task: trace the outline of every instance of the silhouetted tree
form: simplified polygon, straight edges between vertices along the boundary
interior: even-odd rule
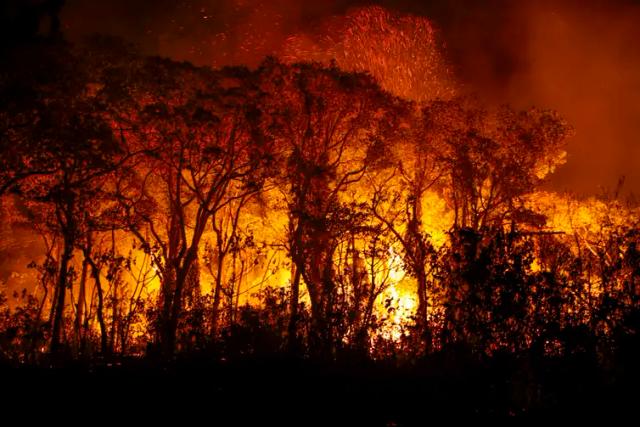
[[[287,66],[269,59],[258,71],[264,91],[269,94],[265,108],[265,130],[276,140],[285,163],[283,177],[288,196],[287,200],[291,223],[289,229],[291,259],[309,291],[312,311],[312,345],[318,354],[329,355],[335,339],[332,321],[336,316],[335,307],[337,292],[335,280],[335,251],[342,237],[355,218],[344,201],[345,192],[360,181],[376,158],[384,154],[383,147],[391,111],[397,102],[379,89],[372,79],[364,75],[344,73],[335,68],[324,69],[319,64],[302,64]],[[299,280],[294,278],[293,286],[299,285]],[[291,295],[298,295],[298,290],[294,288]]]
[[[111,128],[101,117],[100,109],[86,92],[86,83],[80,70],[76,69],[48,93],[43,87],[43,103],[38,110],[37,123],[31,128],[31,136],[34,140],[32,147],[37,149],[27,154],[39,158],[38,162],[47,165],[48,174],[31,174],[19,181],[17,190],[28,203],[34,219],[46,223],[51,232],[60,235],[62,239],[62,248],[52,329],[51,348],[54,353],[59,348],[65,301],[66,290],[70,285],[74,273],[70,264],[74,250],[83,231],[88,225],[86,212],[90,209],[90,205],[99,199],[108,176],[121,166],[127,154],[120,142],[113,134]]]
[[[242,70],[228,70],[226,75],[217,75],[211,71],[161,60],[149,60],[141,69],[134,101],[138,103],[132,138],[148,154],[145,163],[137,171],[143,185],[138,188],[141,193],[126,196],[129,210],[133,218],[131,230],[141,242],[144,249],[151,252],[162,281],[159,338],[165,353],[172,354],[174,350],[176,330],[181,313],[188,279],[198,258],[200,243],[207,226],[226,208],[261,191],[270,157],[268,143],[257,130],[258,111],[253,106],[258,95],[255,88],[248,86]],[[152,212],[133,202],[141,197],[148,197],[156,206]],[[138,224],[141,219],[148,234]]]
[[[564,144],[571,131],[565,123],[555,112],[542,110],[515,111],[507,107],[492,112],[483,110],[464,100],[455,100],[446,102],[434,102],[424,108],[425,136],[439,148],[438,158],[446,172],[443,190],[454,212],[456,227],[468,227],[473,230],[496,229],[519,222],[521,218],[527,218],[527,212],[523,205],[522,197],[532,193],[556,167],[564,162],[565,155]]]

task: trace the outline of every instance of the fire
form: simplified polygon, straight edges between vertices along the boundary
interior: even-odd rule
[[[638,219],[637,209],[619,200],[591,197],[582,199],[573,197],[569,194],[565,195],[548,192],[539,192],[532,195],[529,204],[547,216],[547,227],[552,230],[560,231],[570,235],[575,234],[585,237],[594,235],[604,231],[608,228],[614,229],[623,225],[636,223]]]
[[[416,309],[417,301],[411,290],[412,286],[411,281],[407,276],[407,271],[401,256],[392,245],[388,248],[387,265],[385,271],[378,274],[381,276],[387,276],[389,280],[388,284],[376,302],[376,315],[383,320],[382,326],[377,329],[370,339],[382,338],[390,341],[397,342],[407,333],[406,329],[411,323]]]
[[[448,206],[445,199],[435,192],[431,191],[426,193],[423,199],[422,213],[423,212],[422,220],[426,232],[429,236],[432,243],[435,247],[439,248],[446,244],[448,237],[447,233],[454,221],[453,211]]]
[[[158,343],[166,354],[219,343],[241,328],[248,336],[268,329],[280,346],[331,355],[343,345],[375,351],[374,340],[403,346],[406,338],[431,351],[458,340],[488,353],[503,346],[515,350],[534,341],[549,323],[565,327],[585,324],[601,333],[613,327],[597,317],[610,298],[621,301],[616,320],[635,302],[638,210],[614,199],[581,199],[539,190],[547,177],[566,161],[565,143],[571,134],[569,126],[555,111],[484,107],[459,95],[435,27],[428,19],[368,6],[327,22],[315,33],[292,35],[280,53],[285,62],[270,57],[255,70],[243,68],[208,69],[130,53],[124,60],[120,51],[104,53],[109,60],[75,54],[87,70],[60,71],[68,80],[79,79],[78,94],[41,84],[35,107],[18,112],[2,111],[2,121],[13,124],[6,165],[0,187],[17,201],[8,215],[43,240],[44,253],[33,265],[38,286],[30,303],[38,322],[49,316],[52,352],[67,339],[80,353],[88,340],[100,341],[101,352],[141,353],[145,342]],[[26,116],[37,128],[36,136],[22,133]],[[34,144],[23,152],[10,151],[26,141]]]
[[[438,42],[437,32],[432,22],[423,17],[393,13],[381,7],[373,6],[353,10],[345,16],[335,18],[324,24],[317,34],[300,34],[289,37],[282,51],[282,57],[289,62],[306,61],[319,61],[328,65],[333,60],[341,69],[369,73],[378,80],[383,88],[398,96],[418,101],[426,101],[436,99],[450,99],[455,95],[456,89],[452,73],[443,56],[444,46]]]
[[[387,321],[383,327],[376,331],[376,335],[392,341],[399,341],[407,331],[407,326],[411,325],[411,320],[415,313],[417,302],[415,297],[407,290],[402,291],[398,289],[399,285],[393,283],[385,293],[383,297],[384,302],[379,309],[383,316],[386,311]]]
[[[389,256],[388,261],[389,276],[393,283],[398,283],[406,277],[406,273],[404,263],[401,257],[393,247],[389,247],[388,252]]]

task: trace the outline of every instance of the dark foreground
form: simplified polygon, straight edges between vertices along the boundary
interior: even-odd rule
[[[56,367],[2,366],[3,406],[10,410],[26,410],[26,414],[41,415],[48,419],[73,419],[81,412],[90,414],[91,420],[148,421],[155,418],[178,417],[187,425],[193,425],[192,420],[205,425],[344,425],[391,426],[431,425],[434,419],[480,416],[554,418],[630,417],[632,424],[636,416],[640,394],[637,386],[640,375],[638,352],[628,351],[611,366],[605,367],[588,353],[571,357],[534,359],[525,355],[496,356],[482,362],[454,354],[440,355],[401,368],[382,363],[348,361],[330,364],[298,359],[275,357],[246,358],[233,361],[212,361],[211,357],[200,356],[163,363],[142,359],[128,359],[115,362],[69,363]]]

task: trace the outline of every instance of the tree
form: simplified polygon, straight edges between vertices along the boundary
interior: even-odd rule
[[[109,176],[122,165],[127,156],[121,140],[115,137],[109,124],[104,119],[100,106],[86,90],[87,80],[80,65],[66,70],[57,84],[49,88],[41,87],[41,102],[35,105],[36,123],[30,128],[29,152],[21,154],[27,159],[36,157],[38,165],[46,165],[46,172],[28,173],[22,175],[20,180],[15,182],[16,190],[25,201],[33,219],[46,225],[50,232],[59,235],[62,241],[62,247],[52,323],[51,350],[54,354],[60,348],[66,292],[71,285],[74,273],[71,260],[80,237],[89,224],[87,212],[91,211],[91,207],[104,193]]]
[[[423,327],[427,318],[429,301],[427,289],[430,261],[436,251],[424,227],[423,218],[425,208],[427,194],[439,185],[444,171],[437,157],[440,148],[437,141],[429,138],[420,122],[421,116],[410,110],[406,116],[407,120],[403,130],[394,142],[386,167],[381,170],[379,174],[370,180],[369,208],[374,216],[392,233],[403,257],[404,264],[411,276],[416,279],[418,301],[417,320]]]
[[[533,109],[526,111],[516,111],[506,106],[494,111],[486,111],[465,100],[436,101],[424,108],[424,137],[440,148],[437,154],[442,170],[446,171],[443,182],[442,190],[455,214],[455,226],[459,228],[467,227],[473,230],[496,229],[521,222],[525,223],[535,218],[524,206],[524,197],[538,188],[555,168],[564,163],[565,157],[564,145],[571,131],[567,124],[553,111]]]
[[[433,102],[424,108],[424,137],[429,139],[437,150],[435,155],[443,174],[438,186],[454,213],[454,222],[441,271],[445,277],[448,329],[455,329],[454,334],[485,343],[490,342],[489,336],[499,330],[500,316],[504,313],[503,326],[524,312],[525,290],[530,282],[530,244],[528,235],[519,233],[529,230],[538,230],[545,224],[545,218],[527,207],[526,200],[555,168],[564,162],[564,144],[570,133],[569,127],[555,112],[542,110],[516,111],[506,106],[494,111],[486,111],[465,100],[455,100],[447,102]],[[499,310],[510,305],[510,309]]]
[[[257,131],[258,112],[254,106],[259,93],[247,83],[243,69],[230,69],[217,74],[209,70],[152,58],[141,67],[133,100],[136,104],[131,134],[137,145],[147,153],[144,163],[140,163],[137,168],[139,183],[138,190],[122,197],[130,216],[131,230],[140,241],[144,249],[152,254],[162,282],[161,291],[160,321],[158,339],[166,355],[175,351],[176,332],[190,275],[195,274],[201,240],[209,224],[217,224],[217,216],[228,207],[242,209],[247,199],[260,192],[269,169],[270,158],[268,141]],[[144,199],[152,203],[154,207],[138,203]],[[147,234],[139,224],[144,224]],[[126,120],[127,112],[121,115]]]
[[[312,319],[311,344],[314,352],[323,357],[331,356],[332,347],[335,343],[333,320],[336,316],[335,253],[344,233],[357,222],[357,216],[344,201],[345,192],[356,185],[384,152],[385,133],[394,126],[392,111],[398,102],[380,89],[369,76],[341,72],[336,67],[324,68],[318,64],[301,64],[286,66],[273,60],[267,60],[258,71],[262,86],[269,95],[265,107],[265,132],[273,138],[284,162],[282,184],[286,190],[289,215],[289,245],[291,258],[296,267],[291,295],[298,296],[299,274],[308,290],[311,299]],[[297,313],[290,313],[294,319]]]

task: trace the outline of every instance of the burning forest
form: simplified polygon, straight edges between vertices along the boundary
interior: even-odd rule
[[[224,19],[211,33],[176,41],[165,35],[158,53],[125,32],[76,37],[89,5],[44,0],[8,3],[4,11],[0,107],[0,363],[8,378],[51,376],[90,379],[96,384],[135,384],[130,378],[161,378],[188,370],[216,385],[212,400],[219,406],[254,393],[284,395],[294,407],[295,393],[353,400],[354,425],[422,425],[430,415],[415,405],[427,404],[437,413],[519,415],[626,409],[638,378],[640,291],[640,211],[624,181],[596,193],[561,191],[552,178],[570,165],[585,106],[569,110],[575,124],[556,105],[529,105],[527,96],[513,103],[474,89],[446,38],[454,27],[384,1],[374,5],[327,1],[311,12],[288,2],[181,2],[170,23],[194,14],[206,22]],[[280,12],[296,10],[310,25],[296,26]],[[368,407],[380,392],[389,404],[376,412]],[[501,2],[487,2],[487,9],[504,7]],[[272,417],[281,423],[291,411]]]

